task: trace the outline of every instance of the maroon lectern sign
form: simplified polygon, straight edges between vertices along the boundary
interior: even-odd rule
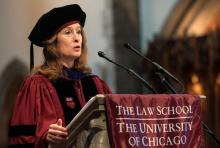
[[[176,147],[181,148],[205,148],[203,131],[201,123],[201,111],[200,98],[197,96],[185,94],[177,94],[143,95],[119,94],[113,94],[111,95],[106,95],[106,103],[107,117],[110,136],[111,146],[115,148],[123,148],[136,147],[140,148],[145,147],[160,148],[158,147],[172,148]]]

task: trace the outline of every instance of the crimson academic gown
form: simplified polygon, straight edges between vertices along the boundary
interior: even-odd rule
[[[34,74],[36,75],[31,75],[26,78],[17,96],[13,111],[12,117],[10,121],[9,134],[9,147],[17,146],[26,147],[45,147],[48,145],[46,141],[46,134],[48,130],[49,125],[57,122],[58,118],[61,118],[63,121],[63,126],[66,126],[71,120],[87,102],[89,98],[97,94],[107,94],[111,93],[111,91],[105,82],[97,76],[93,75],[90,75],[78,80],[72,80],[65,77],[61,77],[55,81],[51,81],[43,76],[38,74]]]

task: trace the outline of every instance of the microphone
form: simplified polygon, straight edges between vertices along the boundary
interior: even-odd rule
[[[128,74],[129,74],[141,82],[142,82],[142,84],[155,94],[157,94],[157,92],[147,83],[149,82],[147,82],[133,70],[126,67],[113,61],[105,56],[105,53],[102,51],[98,51],[98,55],[103,58],[112,63],[120,67],[128,72]]]
[[[182,92],[184,89],[184,87],[182,83],[176,78],[165,69],[157,63],[151,60],[143,55],[132,46],[128,43],[125,43],[124,46],[125,47],[133,52],[138,55],[145,59],[145,60],[149,62],[156,67],[158,71],[164,72],[166,74],[176,82],[180,84],[182,88]]]

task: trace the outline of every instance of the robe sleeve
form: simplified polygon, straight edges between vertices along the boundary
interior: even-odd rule
[[[15,102],[13,112],[10,123],[9,132],[9,145],[17,146],[38,147],[46,147],[47,145],[46,138],[46,134],[48,130],[49,125],[55,123],[60,117],[64,122],[65,124],[63,110],[58,97],[56,91],[50,81],[44,77],[40,75],[33,75],[27,77],[24,82],[19,92]]]

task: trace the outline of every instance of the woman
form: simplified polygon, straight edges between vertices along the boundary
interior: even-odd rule
[[[83,29],[85,21],[86,15],[77,4],[74,4],[61,7],[55,8],[45,14],[40,18],[30,34],[29,38],[31,43],[44,48],[43,52],[45,60],[43,64],[33,69],[31,74],[25,80],[20,90],[14,106],[13,114],[10,122],[9,139],[10,146],[44,147],[50,143],[52,144],[64,141],[68,138],[67,130],[65,127],[87,102],[91,97],[99,93],[111,93],[109,87],[97,76],[91,73],[89,68],[86,65],[87,55],[87,51],[85,35]]]

